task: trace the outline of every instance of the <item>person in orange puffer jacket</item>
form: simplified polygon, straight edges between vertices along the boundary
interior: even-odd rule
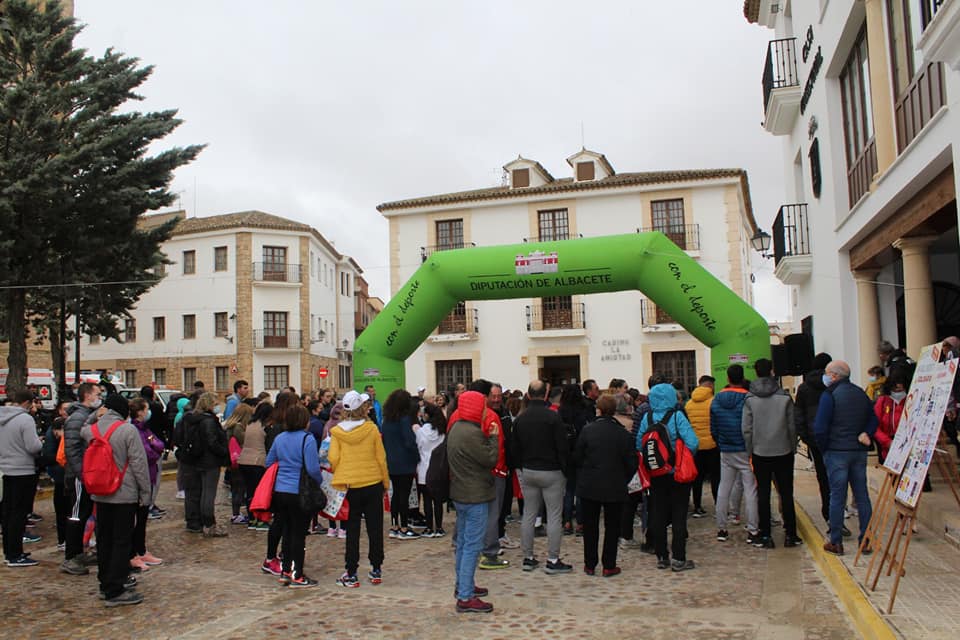
[[[716,504],[720,478],[720,452],[711,434],[710,425],[710,409],[714,394],[715,379],[707,374],[698,379],[698,387],[693,390],[690,400],[686,403],[685,408],[689,420],[698,438],[700,445],[695,457],[698,474],[692,488],[694,507],[692,517],[699,518],[706,516],[706,512],[702,507],[702,492],[704,480],[709,478],[714,504]]]

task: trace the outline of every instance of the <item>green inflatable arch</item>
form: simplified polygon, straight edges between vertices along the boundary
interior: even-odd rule
[[[612,236],[442,251],[432,254],[403,286],[356,341],[354,353],[354,379],[357,390],[371,383],[382,392],[405,386],[405,361],[460,301],[529,298],[639,290],[711,350],[711,369],[717,380],[725,380],[725,368],[734,361],[745,365],[770,356],[768,324],[755,310],[659,231]]]

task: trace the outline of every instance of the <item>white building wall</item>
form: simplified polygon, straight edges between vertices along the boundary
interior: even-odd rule
[[[214,312],[234,313],[236,309],[236,250],[234,230],[217,233],[177,236],[163,244],[162,250],[174,264],[166,266],[166,276],[142,297],[131,313],[136,321],[137,334],[136,341],[120,344],[112,340],[91,344],[87,335],[82,339],[81,354],[83,360],[99,360],[121,358],[171,357],[181,355],[227,355],[235,352],[235,345],[223,338],[214,338]],[[227,271],[214,272],[214,247],[227,246]],[[196,317],[196,339],[183,340],[183,317],[193,313]],[[183,274],[183,251],[195,250],[196,260],[195,275]],[[153,317],[166,317],[166,339],[161,341],[154,341]],[[235,323],[228,320],[228,330],[232,336],[235,331]]]
[[[815,349],[850,361],[854,381],[862,381],[873,362],[859,362],[859,315],[856,286],[850,270],[849,250],[880,226],[910,198],[951,163],[960,167],[960,122],[956,107],[960,93],[960,74],[944,64],[944,79],[947,105],[878,179],[872,192],[851,208],[849,202],[842,99],[839,77],[866,17],[864,3],[853,0],[832,0],[828,2],[791,2],[791,18],[780,13],[770,40],[796,36],[798,75],[802,89],[805,85],[818,48],[824,60],[804,114],[798,117],[790,133],[781,137],[783,144],[783,166],[788,185],[783,204],[807,202],[813,271],[810,279],[796,287],[794,319],[799,320],[811,314],[814,318]],[[894,286],[892,266],[880,272],[877,287],[882,338],[897,343],[896,300],[903,292]],[[823,189],[818,199],[812,195],[808,154],[813,136],[819,139]],[[802,164],[802,191],[797,194],[794,161],[799,152]],[[806,63],[801,52],[809,26],[813,32],[813,45]],[[867,43],[869,48],[885,47],[889,61],[889,41]],[[755,72],[759,80],[763,60],[760,54]],[[817,122],[814,134],[810,134],[813,119]],[[763,99],[759,93],[748,99]],[[956,169],[953,178],[960,180]]]

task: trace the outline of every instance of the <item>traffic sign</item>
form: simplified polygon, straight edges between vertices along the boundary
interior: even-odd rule
[[[318,374],[321,379],[325,379],[329,374],[329,372],[327,368],[321,368],[318,370]]]

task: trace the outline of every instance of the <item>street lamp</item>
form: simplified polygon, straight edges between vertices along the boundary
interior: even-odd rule
[[[752,248],[756,251],[760,253],[763,258],[770,258],[769,250],[771,245],[771,236],[763,230],[758,229],[750,241]]]

